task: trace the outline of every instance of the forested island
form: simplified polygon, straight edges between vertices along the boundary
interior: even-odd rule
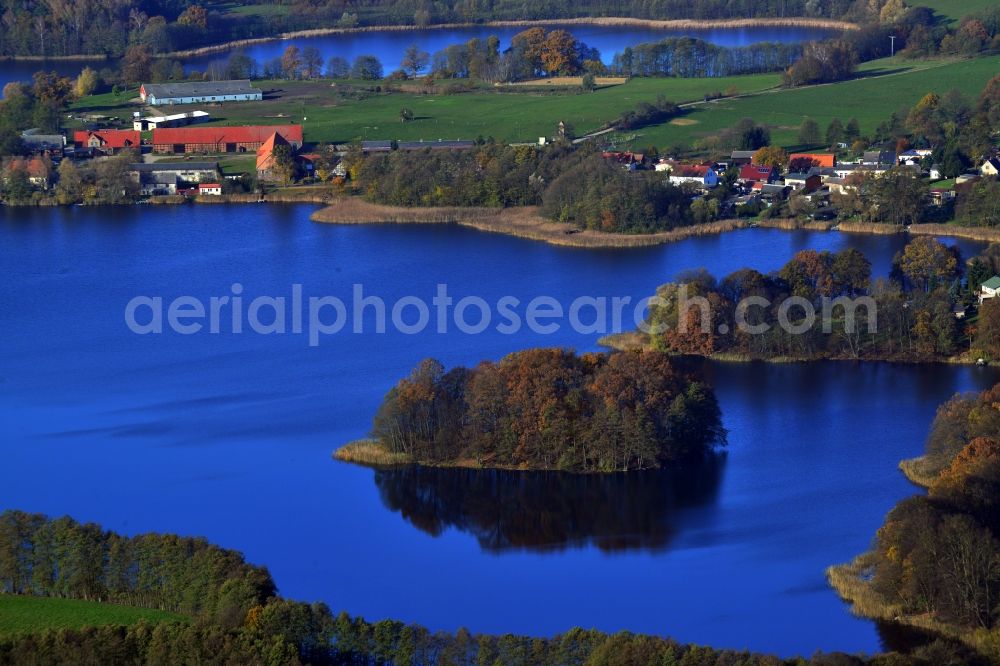
[[[960,638],[995,663],[1000,659],[1000,607],[996,604],[1000,595],[1000,384],[977,395],[956,396],[939,408],[926,444],[926,456],[902,465],[910,479],[928,487],[928,494],[903,500],[891,511],[876,537],[873,549],[848,565],[830,568],[829,578],[842,596],[853,603],[854,612],[867,617],[892,619]]]
[[[703,271],[687,272],[657,290],[658,301],[651,303],[644,331],[608,336],[602,343],[615,348],[645,348],[681,355],[706,356],[726,360],[810,360],[829,359],[884,360],[919,362],[950,360],[972,362],[997,359],[1000,354],[1000,305],[994,298],[978,302],[979,286],[997,271],[1000,246],[992,245],[982,254],[965,263],[956,247],[947,247],[930,236],[918,236],[896,255],[891,275],[873,280],[870,262],[855,248],[837,252],[800,251],[779,270],[766,275],[752,269],[742,269],[720,280]]]
[[[69,599],[89,599],[92,614],[79,618],[77,626],[59,628],[41,614],[23,631],[0,632],[0,664],[97,664],[146,665],[184,662],[220,666],[231,664],[346,666],[408,665],[605,666],[648,663],[693,666],[799,666],[803,664],[866,666],[936,666],[943,663],[984,664],[970,649],[954,641],[937,639],[907,655],[892,653],[868,658],[833,654],[791,659],[681,644],[673,640],[623,631],[613,634],[576,628],[551,638],[436,631],[390,619],[372,622],[342,613],[335,615],[326,604],[297,602],[278,596],[268,570],[246,563],[241,554],[208,544],[206,540],[156,534],[127,537],[67,518],[52,519],[43,515],[9,510],[0,515],[0,608],[8,599],[32,600],[42,607]],[[130,607],[181,610],[184,618],[126,624],[91,619],[113,599]]]
[[[338,459],[375,465],[410,463],[445,466],[462,466],[579,472],[622,472],[658,468],[701,458],[726,441],[719,407],[712,389],[680,372],[665,353],[647,352],[578,355],[563,349],[534,349],[510,354],[497,363],[485,361],[473,369],[458,367],[449,371],[432,359],[425,360],[407,377],[390,390],[374,418],[372,440],[347,445],[334,453]]]

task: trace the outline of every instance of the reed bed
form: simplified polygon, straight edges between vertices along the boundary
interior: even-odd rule
[[[903,233],[903,229],[895,225],[859,222],[841,222],[838,229],[843,232],[854,233],[863,233],[883,235],[890,235],[899,233]]]
[[[941,466],[936,463],[926,455],[914,458],[902,460],[898,466],[904,475],[911,483],[924,488],[929,488],[939,476]]]
[[[768,219],[756,220],[756,223],[759,227],[786,230],[798,230],[827,231],[831,229],[835,223],[826,221],[804,221],[791,218],[777,218],[775,219]]]
[[[620,351],[643,350],[647,349],[649,345],[649,335],[637,330],[635,331],[629,331],[612,334],[602,337],[598,341],[598,345]]]
[[[854,615],[874,619],[898,619],[901,614],[901,608],[891,603],[873,589],[870,582],[871,571],[874,564],[874,553],[868,552],[856,557],[849,563],[829,567],[826,571],[828,581],[842,599],[851,604],[851,611]]]
[[[957,237],[986,242],[1000,242],[1000,229],[977,227],[966,227],[957,225],[929,223],[925,224],[914,224],[909,227],[910,234]]]
[[[411,456],[405,454],[388,451],[378,440],[366,439],[351,441],[333,452],[333,458],[341,461],[370,466],[391,466],[409,464],[414,462]]]
[[[567,224],[554,222],[541,216],[536,207],[523,207],[503,209],[479,208],[431,207],[426,208],[387,206],[369,203],[357,198],[344,198],[312,215],[311,219],[317,222],[341,224],[417,223],[430,224],[453,223],[487,232],[504,234],[564,246],[590,248],[622,248],[651,246],[673,242],[695,236],[716,234],[745,227],[747,222],[737,220],[726,220],[650,234],[615,234],[589,230],[579,231]]]

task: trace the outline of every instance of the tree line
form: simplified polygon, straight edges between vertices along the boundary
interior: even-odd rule
[[[458,367],[446,372],[441,364],[429,358],[388,392],[374,419],[372,434],[388,451],[403,454],[418,462],[447,464],[469,459],[480,466],[587,472],[627,471],[656,468],[703,457],[726,440],[718,405],[712,389],[681,374],[665,355],[656,353],[576,354],[562,349],[535,349],[510,354],[498,363],[484,362],[472,369]]]
[[[849,249],[836,253],[801,250],[779,270],[766,275],[752,269],[742,269],[720,280],[703,271],[688,272],[657,290],[660,300],[651,306],[648,319],[652,348],[677,354],[709,355],[730,354],[754,358],[787,357],[801,359],[839,358],[924,361],[945,358],[970,350],[991,357],[1000,351],[997,341],[1000,328],[995,322],[1000,308],[989,302],[982,306],[976,325],[966,325],[955,316],[956,306],[974,302],[982,272],[963,282],[963,263],[956,247],[947,247],[931,237],[917,237],[896,255],[890,277],[872,280],[870,262],[857,250]],[[750,298],[765,299],[767,304],[750,303],[738,311],[738,305]],[[803,299],[800,305],[788,306],[792,298]],[[848,303],[835,301],[842,298],[855,299]],[[790,326],[782,325],[782,315]]]
[[[204,539],[152,534],[125,537],[103,529],[92,523],[82,524],[68,517],[52,519],[42,515],[15,511],[6,511],[0,515],[0,593],[72,598],[167,610],[227,626],[239,626],[249,610],[275,594],[275,584],[266,569],[248,564],[239,553],[211,545]]]
[[[78,629],[49,629],[0,637],[0,664],[115,664],[143,666],[184,663],[226,666],[232,664],[344,666],[522,666],[610,666],[652,663],[706,666],[936,666],[945,663],[980,664],[979,656],[959,644],[941,639],[916,649],[911,655],[889,654],[867,657],[817,653],[809,659],[785,659],[743,651],[723,650],[682,644],[673,640],[623,631],[612,634],[576,628],[549,638],[514,635],[473,634],[465,630],[432,632],[423,627],[392,620],[371,622],[342,613],[335,615],[326,604],[296,602],[272,595],[222,624],[204,616],[197,622],[138,623],[130,627],[106,626]],[[207,544],[185,557],[169,559],[173,569],[165,575],[155,560],[145,559],[135,562],[136,575],[150,580],[150,594],[166,598],[171,595],[157,588],[174,580],[199,578],[205,554],[229,552]],[[107,556],[98,537],[68,543],[66,556],[81,561],[95,561]],[[10,511],[0,514],[0,524],[74,522],[67,518],[53,521],[39,515]],[[0,530],[0,553],[21,552],[26,546],[22,531]],[[143,535],[147,541],[204,544],[204,540],[165,535]],[[130,539],[91,525],[91,531],[120,543]],[[269,579],[266,570],[243,565],[252,585],[260,572]],[[210,588],[197,587],[190,596],[206,593]],[[193,607],[203,609],[212,605],[206,601]],[[273,584],[259,591],[273,592]],[[158,575],[145,571],[150,566]]]
[[[672,76],[689,78],[700,77],[718,77],[781,71],[795,63],[802,55],[803,46],[797,43],[789,44],[764,42],[742,47],[723,47],[693,37],[673,37],[650,43],[642,43],[614,55],[610,68],[611,73],[624,76]]]

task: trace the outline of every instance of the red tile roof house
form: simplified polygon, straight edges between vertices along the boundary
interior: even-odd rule
[[[31,184],[44,190],[48,190],[51,170],[49,166],[41,158],[37,157],[28,158],[14,157],[14,158],[4,158],[4,174],[6,175],[15,170],[22,170],[26,173],[28,180]]]
[[[284,139],[281,135],[274,132],[257,151],[256,162],[256,168],[258,179],[263,180],[274,180],[278,178],[274,171],[274,164],[273,153],[275,148],[279,146],[290,146],[289,142]]]
[[[212,127],[186,128],[165,128],[153,130],[152,138],[153,152],[164,154],[199,153],[231,153],[252,152],[258,150],[272,134],[277,133],[295,149],[301,148],[303,140],[303,128],[299,125]]]
[[[827,168],[832,168],[836,166],[836,155],[831,153],[794,153],[789,156],[789,165],[798,160],[808,160],[812,162],[812,166]]]
[[[141,149],[141,133],[133,130],[82,130],[74,132],[74,148],[78,150],[88,150],[107,155],[113,155],[129,148]]]
[[[778,172],[776,168],[768,166],[750,164],[741,168],[738,180],[744,184],[752,184],[757,182],[772,183],[778,178]]]

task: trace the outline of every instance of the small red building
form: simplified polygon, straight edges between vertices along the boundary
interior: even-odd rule
[[[82,130],[74,132],[74,149],[79,150],[88,150],[106,155],[113,155],[129,148],[141,148],[141,133],[133,130]]]
[[[276,132],[294,149],[300,148],[303,141],[303,130],[301,125],[275,125],[271,126],[172,128],[154,129],[152,135],[153,152],[165,154],[200,153],[232,153],[255,152]]]

